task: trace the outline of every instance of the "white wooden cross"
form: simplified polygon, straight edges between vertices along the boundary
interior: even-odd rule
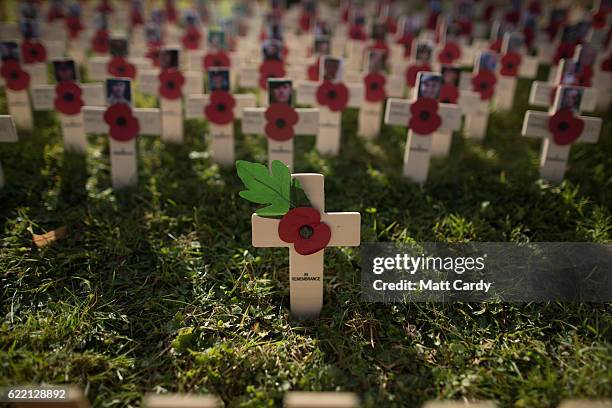
[[[182,144],[184,139],[183,124],[183,98],[187,95],[201,93],[203,88],[203,79],[201,71],[191,71],[183,72],[185,83],[182,89],[182,97],[177,99],[168,99],[159,94],[159,69],[148,69],[144,70],[138,70],[137,74],[138,82],[138,89],[140,93],[151,95],[158,97],[160,102],[161,120],[162,129],[161,132],[161,140],[165,142]]]
[[[18,137],[14,122],[10,115],[0,115],[0,143],[13,143],[18,141]],[[0,162],[0,189],[4,188],[5,181],[4,174]]]
[[[552,113],[528,110],[525,114],[522,128],[521,135],[534,138],[544,139],[542,145],[539,165],[541,178],[554,183],[559,183],[563,180],[572,144],[559,145],[555,142],[551,133],[548,127],[549,120]],[[602,122],[601,118],[582,116],[578,116],[584,123],[584,129],[576,141],[587,143],[596,143],[598,139],[601,128]]]
[[[235,165],[235,160],[234,121],[224,125],[216,124],[209,121],[208,125],[210,137],[210,141],[211,155],[214,162],[224,166]],[[209,102],[210,95],[206,94],[195,93],[187,96],[186,107],[186,119],[197,119],[206,118],[205,109]],[[234,108],[234,120],[238,120],[243,118],[243,112],[245,108],[255,107],[256,103],[255,95],[249,93],[245,94],[232,94],[236,104]]]
[[[111,168],[112,185],[115,190],[130,186],[135,186],[138,180],[137,147],[137,137],[127,141],[119,141],[109,137],[110,143],[109,147]],[[138,119],[140,130],[139,135],[150,135],[159,136],[161,132],[161,117],[159,109],[155,108],[132,108],[132,114]],[[86,133],[101,134],[108,134],[110,128],[104,120],[104,114],[107,108],[105,107],[93,107],[85,106],[82,111],[84,117]]]
[[[504,59],[506,54],[500,55],[497,70],[497,78],[496,89],[494,99],[494,104],[498,109],[505,110],[510,110],[513,106],[517,82],[517,77],[533,79],[537,74],[539,61],[537,57],[530,56],[525,52],[525,47],[521,47],[521,51],[516,51],[520,58],[520,64],[518,68],[517,76],[507,75],[502,72]],[[513,33],[506,33],[504,37],[508,38],[504,41],[508,42]]]
[[[145,394],[142,404],[143,408],[214,408],[221,407],[221,404],[218,398],[211,395],[167,394],[162,395],[152,394]]]
[[[252,214],[252,242],[254,247],[282,247],[289,248],[289,262],[290,296],[291,314],[296,317],[301,318],[318,316],[322,308],[323,301],[324,257],[324,249],[310,255],[301,255],[294,249],[293,245],[280,239],[278,231],[280,220],[276,219],[263,217]],[[331,238],[327,246],[331,247],[342,246],[358,246],[360,242],[360,234],[361,218],[358,212],[325,213],[324,177],[320,174],[301,173],[292,175],[292,178],[297,179],[313,207],[321,213],[321,221],[327,224],[331,230]]]
[[[413,181],[422,184],[426,181],[430,162],[432,139],[431,135],[419,135],[409,129],[408,132],[404,158],[403,175]],[[385,124],[392,125],[398,125],[407,127],[411,117],[410,107],[416,101],[392,98],[388,100],[385,117]],[[451,104],[440,103],[437,114],[442,118],[441,124],[438,130],[444,130],[453,131],[459,129],[461,122],[461,110],[457,105]]]
[[[340,149],[341,135],[341,127],[342,111],[332,111],[326,106],[319,105],[316,95],[320,83],[312,81],[299,81],[297,85],[297,103],[316,107],[319,112],[319,125],[316,142],[316,148],[320,153],[334,156],[338,154]],[[359,108],[363,102],[364,94],[364,88],[362,83],[346,84],[348,91],[348,100],[347,107]]]
[[[88,79],[92,81],[102,81],[113,76],[108,73],[107,67],[112,58],[107,55],[102,56],[94,56],[89,59],[87,67],[88,75]],[[140,70],[152,69],[153,65],[150,59],[143,57],[127,57],[125,61],[131,64],[136,68],[136,76],[138,76]]]
[[[59,116],[63,141],[65,149],[69,150],[82,154],[86,153],[87,142],[83,112],[82,108],[79,113],[72,115],[67,115],[60,112],[56,112]],[[56,85],[34,85],[31,90],[33,108],[37,111],[51,111],[55,109],[54,102],[56,95],[55,89]],[[105,106],[105,95],[103,83],[92,83],[78,84],[81,89],[82,93],[82,99],[85,106]]]
[[[290,391],[285,395],[283,403],[283,408],[357,408],[360,406],[359,399],[355,394],[348,392],[308,392]]]
[[[490,104],[489,100],[482,100],[479,94],[473,91],[473,87],[471,81],[475,73],[462,71],[460,76],[459,91],[460,95],[460,105],[465,116],[465,122],[463,132],[466,138],[478,141],[482,141],[486,135],[487,128],[490,109]],[[461,99],[467,99],[464,103]]]

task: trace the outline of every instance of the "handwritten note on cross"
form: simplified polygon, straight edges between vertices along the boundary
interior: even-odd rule
[[[425,182],[427,178],[430,163],[432,139],[431,135],[423,135],[417,134],[409,129],[408,132],[404,158],[403,175],[413,181],[421,184]],[[407,127],[411,117],[410,107],[415,101],[393,98],[388,99],[385,117],[385,123],[389,125],[398,125]],[[441,126],[436,130],[448,130],[453,131],[459,129],[461,122],[461,110],[457,105],[440,103],[437,114],[441,117]]]
[[[276,219],[263,217],[252,214],[252,242],[254,247],[284,247],[289,248],[289,269],[291,314],[299,318],[319,316],[323,302],[323,285],[324,249],[310,255],[301,255],[293,248],[293,244],[288,243],[280,239],[278,231],[280,220]],[[325,213],[324,177],[320,174],[303,174],[293,174],[292,178],[299,180],[304,191],[313,207],[321,213],[321,221],[327,224],[331,230],[331,238],[327,246],[358,246],[360,242],[360,213],[354,212]]]
[[[278,160],[284,163],[291,170],[293,170],[294,158],[294,137],[292,137],[288,140],[280,141],[267,137],[268,151],[268,163],[271,164],[274,160]],[[299,108],[295,110],[298,117],[298,121],[294,127],[294,136],[304,136],[317,135],[319,128],[319,110],[310,108]],[[243,112],[242,125],[242,132],[245,134],[252,134],[265,135],[266,120],[265,115],[267,108],[245,108]]]
[[[215,124],[209,121],[208,125],[210,137],[210,145],[212,158],[214,162],[224,166],[233,165],[235,161],[234,121],[224,125]],[[206,94],[191,94],[187,96],[186,107],[186,118],[191,119],[198,119],[205,118],[205,108],[208,104],[210,95]],[[234,94],[232,95],[236,103],[234,110],[234,120],[243,119],[243,112],[245,108],[254,107],[256,103],[255,95],[250,94]]]

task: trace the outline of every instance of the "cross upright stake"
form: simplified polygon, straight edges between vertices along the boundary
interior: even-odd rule
[[[9,115],[0,115],[0,143],[10,143],[17,142],[18,138],[14,123],[12,117]],[[4,188],[5,181],[4,174],[0,162],[0,189]]]
[[[252,214],[252,242],[254,247],[282,247],[289,248],[289,274],[291,314],[298,318],[317,317],[321,311],[323,302],[324,249],[310,255],[301,255],[294,249],[293,244],[282,241],[278,233],[280,220],[276,219],[263,217]],[[360,242],[360,212],[348,212],[328,213],[324,212],[325,207],[324,184],[324,176],[320,174],[301,173],[292,175],[293,178],[298,180],[309,199],[313,207],[321,213],[321,221],[327,224],[331,230],[331,238],[327,246],[358,246]]]
[[[540,177],[553,183],[559,183],[563,180],[571,147],[574,142],[597,143],[602,123],[601,118],[582,116],[565,116],[559,120],[560,111],[554,112],[551,108],[551,112],[532,111],[528,110],[525,114],[521,135],[529,137],[544,139],[541,151],[540,164]],[[559,101],[568,90],[578,92],[583,88],[577,87],[561,86],[557,92],[557,101],[555,105],[559,107]],[[570,109],[565,109],[564,113],[571,113]],[[554,117],[557,121],[551,122]]]

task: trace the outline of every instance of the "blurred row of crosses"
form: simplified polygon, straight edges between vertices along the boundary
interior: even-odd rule
[[[345,392],[288,392],[283,399],[283,408],[357,408],[361,406],[360,401],[356,394]],[[221,400],[215,396],[207,395],[175,394],[146,394],[141,403],[141,408],[220,408],[224,406]],[[90,403],[78,387],[72,387],[68,389],[66,400],[59,402],[42,401],[38,402],[21,402],[13,404],[15,408],[91,408]],[[421,408],[496,408],[498,404],[488,401],[457,401],[440,400],[424,403]],[[557,407],[562,408],[612,408],[612,400],[582,400],[577,399],[562,401]]]

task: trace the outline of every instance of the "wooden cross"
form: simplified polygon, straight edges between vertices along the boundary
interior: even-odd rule
[[[294,153],[294,137],[288,140],[280,141],[267,137],[268,155],[268,159],[269,167],[274,160],[278,160],[282,162],[293,171]],[[319,130],[320,112],[318,109],[306,108],[298,108],[294,110],[298,116],[298,121],[294,127],[294,136],[299,136],[317,135]],[[268,108],[256,108],[248,107],[243,109],[242,120],[242,132],[245,134],[252,134],[265,135],[266,120],[265,115]]]
[[[82,109],[79,113],[72,115],[67,115],[57,111],[60,120],[63,142],[66,149],[82,154],[86,153],[87,142],[83,112]],[[54,111],[55,85],[34,85],[31,90],[33,108],[37,111]],[[78,84],[81,89],[84,105],[89,106],[105,106],[105,95],[103,84],[99,83],[94,83]]]
[[[292,391],[285,394],[283,405],[284,408],[327,408],[331,407],[336,408],[356,408],[360,406],[359,399],[355,394],[348,392],[304,392]]]
[[[320,106],[316,99],[317,90],[320,84],[319,82],[309,81],[299,81],[297,87],[297,103],[314,106],[319,110],[319,125],[316,142],[316,148],[320,153],[334,156],[338,154],[340,149],[341,135],[341,127],[342,111],[335,112],[331,110],[326,106]],[[355,84],[346,84],[349,95],[347,107],[357,108],[361,106],[364,96],[364,89],[361,83]]]
[[[13,119],[10,115],[0,115],[0,143],[13,143],[18,141],[18,137]],[[4,174],[0,162],[0,189],[4,188],[5,182]]]
[[[138,80],[138,89],[140,93],[151,95],[158,97],[160,102],[161,120],[162,129],[161,132],[161,140],[165,142],[182,144],[184,139],[183,124],[183,99],[186,95],[193,94],[201,94],[203,87],[203,79],[201,71],[191,71],[183,72],[185,80],[182,90],[183,97],[176,99],[168,99],[159,94],[159,75],[160,71],[157,69],[148,69],[146,70],[138,70],[137,76]]]
[[[549,128],[549,121],[554,112],[545,112],[528,110],[525,114],[521,133],[523,136],[544,139],[541,151],[540,162],[540,177],[553,183],[559,183],[563,180],[569,156],[571,145],[575,142],[596,143],[599,137],[602,123],[601,118],[582,116],[576,117],[584,122],[584,126],[582,131],[577,139],[566,144],[559,144],[555,141],[554,137]],[[564,89],[576,87],[571,87],[561,86],[558,91],[557,99]],[[563,126],[568,127],[567,122]]]
[[[193,395],[183,394],[185,395],[175,394],[160,395],[154,394],[146,394],[143,399],[142,404],[142,408],[214,408],[221,407],[221,403],[218,398],[210,395]]]
[[[117,190],[122,188],[137,185],[138,178],[137,149],[137,137],[127,141],[119,141],[109,137],[110,143],[109,149],[110,151],[111,175],[113,189]],[[159,136],[161,132],[161,117],[159,109],[155,108],[136,108],[131,111],[138,121],[140,128],[139,135],[152,135]],[[107,107],[93,107],[85,106],[82,111],[85,123],[85,132],[96,134],[108,134],[109,128],[103,117]]]
[[[431,135],[419,135],[409,129],[408,132],[404,158],[403,175],[413,181],[422,184],[426,181],[430,162],[432,139]],[[398,125],[407,127],[411,117],[410,107],[415,101],[393,98],[388,99],[385,117],[385,124],[392,125]],[[438,109],[438,114],[441,118],[441,124],[437,131],[446,130],[453,131],[459,129],[461,122],[461,110],[457,105],[441,103]]]
[[[459,87],[460,97],[460,105],[465,116],[465,122],[463,131],[466,138],[478,141],[483,140],[486,134],[490,109],[490,104],[488,100],[482,100],[479,94],[472,91],[472,85],[471,81],[474,74],[469,72],[461,72]]]
[[[254,247],[282,247],[289,248],[289,269],[291,314],[299,318],[319,316],[323,302],[323,285],[324,249],[310,255],[301,255],[294,249],[293,245],[280,239],[278,231],[280,220],[276,219],[263,217],[252,214],[252,242]],[[312,206],[321,213],[321,221],[327,224],[331,230],[331,238],[327,246],[331,247],[340,246],[358,246],[360,242],[360,213],[354,212],[325,213],[324,177],[320,174],[313,174],[303,173],[291,175],[299,181]]]
[[[210,137],[210,141],[211,155],[214,162],[224,166],[235,165],[235,158],[234,121],[224,125],[208,122]],[[186,104],[186,119],[200,119],[205,118],[205,107],[209,104],[209,94],[188,94]],[[234,120],[238,120],[243,118],[243,112],[245,108],[254,107],[256,103],[255,95],[249,93],[245,94],[232,94],[237,104],[234,108]]]
[[[107,72],[107,67],[112,57],[104,55],[105,56],[94,56],[89,59],[87,67],[88,79],[94,81],[103,81],[112,76]],[[140,70],[145,70],[152,69],[153,66],[151,61],[147,58],[141,57],[127,57],[125,61],[135,66],[137,76]]]

